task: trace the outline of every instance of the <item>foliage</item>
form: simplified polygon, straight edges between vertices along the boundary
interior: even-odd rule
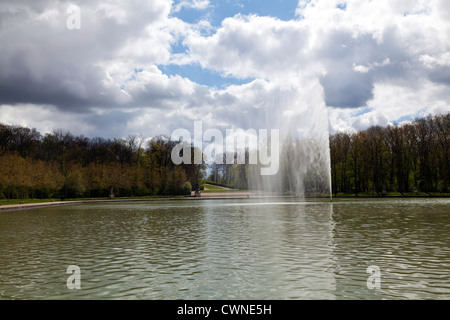
[[[153,137],[146,143],[142,136],[130,136],[125,139],[88,138],[57,130],[50,134],[42,135],[34,129],[0,124],[0,198],[12,199],[61,197],[70,198],[90,197],[166,195],[183,195],[200,189],[205,173],[205,163],[175,165],[171,159],[171,152],[177,143],[164,136]],[[341,132],[330,136],[331,173],[333,194],[382,194],[386,192],[398,192],[402,194],[422,192],[450,192],[450,114],[416,119],[408,124],[372,128],[354,133]],[[209,183],[245,190],[251,187],[247,183],[252,169],[247,165],[227,164],[214,164],[210,170]],[[191,146],[191,156],[200,151]],[[289,185],[289,178],[284,182]]]
[[[204,165],[175,165],[171,160],[171,151],[177,143],[165,137],[151,138],[145,146],[143,136],[133,136],[123,139],[88,138],[57,130],[50,134],[42,135],[34,129],[0,124],[0,196],[8,199],[21,198],[43,198],[58,197],[69,198],[123,196],[176,195],[187,194],[188,190],[199,186],[204,174]]]
[[[436,116],[429,116],[425,118],[419,118],[409,123],[401,125],[390,125],[386,127],[372,127],[364,131],[353,133],[340,132],[330,137],[330,147],[333,193],[355,194],[362,193],[374,193],[381,195],[385,192],[398,192],[402,194],[409,192],[441,192],[445,193],[450,191],[450,114]]]
[[[398,192],[402,194],[409,192],[439,192],[446,193],[450,192],[450,114],[436,116],[429,116],[425,118],[420,118],[402,125],[390,125],[384,128],[377,126],[371,127],[366,130],[352,133],[340,132],[329,137],[331,168],[332,190],[334,194],[375,194],[382,195],[388,192]],[[239,189],[252,188],[247,184],[252,171],[248,164],[226,164],[224,160],[224,164],[212,164],[207,182]],[[294,182],[289,173],[296,170],[289,167],[295,162],[290,158],[290,154],[309,156],[316,154],[313,148],[302,150],[301,146],[289,154],[289,149],[284,149],[283,159],[286,167],[281,166],[282,185],[276,188],[283,191],[289,191]],[[319,180],[313,176],[303,180],[305,189],[320,190],[314,183]],[[288,144],[292,149],[295,144]],[[282,168],[289,169],[285,173]]]
[[[183,186],[182,189],[182,194],[185,195],[191,195],[192,190],[192,186],[190,182],[188,181],[186,181]]]

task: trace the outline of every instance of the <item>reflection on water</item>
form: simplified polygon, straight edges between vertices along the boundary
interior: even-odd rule
[[[7,299],[450,299],[450,231],[449,200],[371,200],[323,202],[278,201],[261,203],[246,199],[230,201],[205,200],[191,201],[81,205],[48,208],[0,214],[0,298]],[[81,267],[81,290],[69,290],[66,285],[67,269],[71,264]],[[365,271],[371,264],[381,268],[381,289],[369,290],[366,284],[369,274]]]

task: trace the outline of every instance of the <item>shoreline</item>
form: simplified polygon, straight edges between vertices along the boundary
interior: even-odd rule
[[[39,208],[70,205],[96,203],[114,203],[137,202],[169,201],[210,200],[225,200],[248,199],[264,199],[275,198],[298,199],[330,199],[330,196],[305,196],[304,198],[293,196],[255,194],[247,193],[207,193],[197,197],[193,195],[181,197],[169,197],[138,199],[103,199],[58,201],[44,202],[4,205],[0,205],[0,213],[5,212],[25,210]],[[398,199],[407,198],[421,198],[425,199],[434,198],[450,198],[450,195],[394,195],[380,196],[363,195],[361,196],[337,196],[332,198],[332,200],[337,199],[390,199],[394,198]]]
[[[0,213],[3,212],[15,211],[47,207],[94,203],[114,203],[137,202],[169,201],[180,200],[186,201],[193,200],[222,200],[245,199],[277,198],[294,198],[291,196],[257,195],[250,196],[248,193],[210,193],[208,194],[203,194],[199,197],[194,196],[176,197],[147,198],[145,199],[117,199],[79,200],[59,201],[43,202],[19,204],[4,205],[0,205]]]

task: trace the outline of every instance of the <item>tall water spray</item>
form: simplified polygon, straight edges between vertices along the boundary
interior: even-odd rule
[[[279,129],[279,142],[269,138],[266,143],[279,143],[279,171],[274,175],[261,175],[260,167],[263,165],[249,166],[248,182],[250,189],[280,194],[290,194],[300,196],[311,195],[332,196],[331,177],[331,167],[329,143],[328,116],[327,109],[324,101],[322,88],[317,81],[312,81],[309,86],[300,88],[293,83],[274,84],[272,88],[256,114],[265,115],[261,117],[255,116],[250,121],[250,127],[273,129]]]

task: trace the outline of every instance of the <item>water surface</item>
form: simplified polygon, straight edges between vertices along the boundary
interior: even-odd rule
[[[72,205],[4,213],[0,213],[0,299],[450,299],[450,199],[415,199],[343,200],[330,202],[290,200],[273,200],[265,202],[244,199],[240,200],[201,200]],[[68,290],[66,283],[69,276],[66,272],[69,265],[77,265],[81,270],[81,290]],[[368,266],[378,266],[380,270],[380,289],[368,289]]]

